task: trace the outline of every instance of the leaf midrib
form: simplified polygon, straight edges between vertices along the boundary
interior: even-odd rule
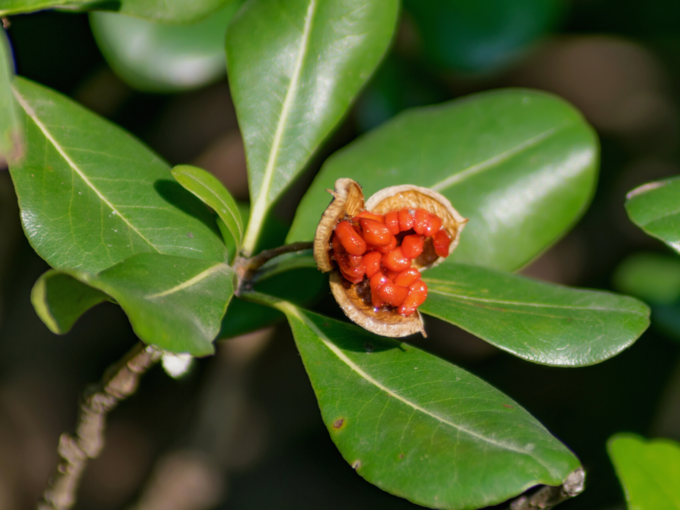
[[[459,431],[465,433],[482,441],[513,452],[529,456],[546,469],[551,476],[557,476],[550,467],[545,464],[530,452],[512,446],[492,439],[477,433],[451,421],[447,420],[409,400],[380,383],[365,372],[350,359],[337,347],[332,342],[314,323],[301,315],[296,307],[287,302],[281,302],[276,306],[283,311],[292,314],[313,332],[332,353],[358,375],[381,390],[409,407]]]
[[[288,89],[282,107],[265,171],[259,193],[251,212],[251,215],[244,242],[244,251],[249,254],[254,248],[265,214],[268,205],[267,201],[272,183],[280,148],[292,103],[297,94],[298,83],[301,75],[305,58],[308,50],[313,20],[318,0],[311,0],[308,7],[298,56]]]
[[[46,127],[40,120],[37,114],[19,92],[18,90],[13,89],[16,98],[28,115],[70,167],[93,192],[131,229],[144,241],[157,252],[162,252],[128,220],[102,193],[89,179],[69,156],[61,145],[54,139],[49,131]]]
[[[197,284],[216,273],[227,267],[226,264],[218,263],[206,269],[200,273],[189,279],[176,285],[169,289],[150,295],[145,296],[146,299],[154,299],[167,296],[184,290]]]

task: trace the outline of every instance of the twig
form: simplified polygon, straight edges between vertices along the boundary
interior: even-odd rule
[[[568,475],[562,486],[544,486],[530,496],[522,496],[513,501],[510,505],[510,510],[550,510],[560,503],[578,495],[584,490],[585,474],[583,468],[579,468]]]
[[[295,252],[312,249],[314,244],[310,242],[299,242],[288,245],[286,245],[270,250],[266,250],[251,258],[239,258],[235,261],[234,268],[238,278],[239,284],[235,295],[240,295],[241,290],[246,289],[251,286],[253,277],[256,271],[268,261],[274,258],[287,253]]]
[[[84,400],[81,405],[75,434],[71,435],[65,433],[61,435],[58,450],[61,459],[45,493],[43,499],[38,505],[38,510],[65,510],[71,508],[76,500],[76,492],[88,460],[96,458],[103,449],[105,442],[104,434],[107,414],[121,401],[133,394],[137,387],[140,376],[144,373],[160,359],[161,351],[154,347],[137,343],[119,362],[107,369],[100,383],[86,392]]]

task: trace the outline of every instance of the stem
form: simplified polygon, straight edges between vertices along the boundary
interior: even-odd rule
[[[61,458],[55,473],[43,495],[43,499],[38,505],[38,510],[65,510],[71,508],[76,500],[76,492],[88,460],[96,458],[103,449],[105,442],[104,434],[107,414],[121,401],[133,394],[136,390],[140,377],[161,358],[161,351],[153,346],[145,346],[139,341],[121,360],[107,370],[99,384],[85,392],[84,399],[81,405],[75,434],[71,435],[65,433],[60,436],[58,451]]]
[[[244,258],[240,257],[235,261],[234,266],[239,282],[236,294],[239,297],[243,291],[249,290],[252,286],[252,281],[256,271],[270,260],[283,254],[308,250],[313,247],[313,243],[309,242],[299,242],[288,245],[286,245],[270,250],[266,250],[251,258]]]
[[[513,501],[510,505],[509,510],[549,510],[560,503],[578,495],[584,490],[585,474],[583,468],[579,468],[568,475],[562,486],[543,486],[530,496],[522,496]]]
[[[312,250],[304,250],[302,251],[285,254],[263,265],[254,275],[254,281],[259,282],[286,271],[302,268],[316,268],[317,266],[313,256]]]

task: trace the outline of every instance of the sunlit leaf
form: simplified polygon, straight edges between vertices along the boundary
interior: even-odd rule
[[[224,263],[155,254],[139,254],[97,274],[75,271],[49,272],[42,276],[34,288],[32,299],[39,315],[54,333],[65,333],[82,313],[104,299],[103,293],[114,299],[123,309],[128,316],[135,332],[142,341],[176,353],[184,352],[197,356],[213,354],[212,342],[219,332],[221,320],[234,291],[234,271]]]
[[[288,238],[289,242],[311,240],[320,217],[331,199],[325,189],[333,189],[336,178],[351,177],[361,184],[367,197],[381,189],[396,184],[412,184],[432,189],[445,195],[462,215],[470,219],[461,237],[460,244],[448,260],[513,271],[522,267],[562,236],[580,216],[590,201],[597,175],[598,142],[591,128],[574,108],[556,97],[534,91],[513,89],[482,93],[440,105],[404,112],[377,129],[361,137],[334,155],[326,163],[301,202]]]
[[[14,76],[14,66],[11,48],[4,29],[0,28],[0,168],[4,167],[8,160],[19,158],[23,151],[23,144],[21,135],[23,131],[22,120],[18,106],[13,95],[11,86]]]
[[[428,298],[419,309],[424,313],[430,314],[457,325],[496,346],[529,361],[548,365],[567,366],[582,366],[594,364],[614,356],[631,345],[649,326],[649,309],[644,303],[632,298],[611,293],[576,289],[541,282],[518,276],[469,265],[445,264],[422,274],[428,288]]]
[[[628,195],[625,206],[631,220],[648,234],[661,240],[680,253],[680,176],[669,179],[655,182],[644,185],[632,191]]]
[[[629,510],[680,510],[680,445],[670,440],[659,439],[647,441],[640,437],[632,434],[621,434],[611,437],[607,445],[609,454],[623,487],[625,496]]]
[[[98,10],[111,11],[152,21],[171,23],[195,23],[233,0],[83,0],[4,0],[0,6],[0,16],[28,13],[51,8],[60,8],[66,10]]]
[[[181,185],[200,199],[217,213],[224,223],[239,247],[243,237],[243,224],[238,205],[229,192],[216,177],[202,169],[187,165],[180,165],[172,168],[172,174]]]
[[[346,112],[351,102],[378,64],[389,44],[395,27],[399,5],[397,0],[252,0],[243,6],[229,27],[226,45],[227,61],[231,90],[244,140],[248,166],[252,210],[243,250],[248,254],[254,250],[265,216],[273,203],[299,173]]]
[[[296,342],[319,402],[324,422],[333,440],[348,463],[364,478],[382,489],[427,507],[450,509],[473,509],[502,502],[537,484],[559,485],[580,463],[575,456],[515,402],[483,381],[457,367],[407,344],[371,334],[355,326],[320,316],[281,302],[278,307],[285,312],[293,330]]]
[[[95,12],[90,14],[90,23],[99,47],[115,73],[134,88],[155,92],[174,92],[196,88],[217,80],[227,74],[224,58],[224,39],[227,25],[241,4],[241,0],[234,0],[200,22],[189,25],[168,25],[113,13]]]
[[[94,273],[111,266],[137,253],[156,253],[219,261],[226,260],[226,249],[212,216],[204,205],[173,179],[168,165],[138,141],[120,129],[55,92],[17,77],[15,89],[18,101],[25,113],[26,156],[10,167],[21,210],[23,226],[33,247],[49,264],[58,269],[75,269]]]

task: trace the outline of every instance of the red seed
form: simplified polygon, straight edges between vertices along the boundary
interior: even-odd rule
[[[348,264],[352,267],[356,267],[360,265],[361,265],[363,257],[360,255],[354,255],[348,254],[347,257]]]
[[[361,218],[369,219],[385,224],[385,217],[382,215],[378,215],[367,211],[363,211],[358,214],[352,218],[352,222],[358,223]]]
[[[403,209],[398,212],[399,222],[400,231],[407,231],[413,228],[414,222],[414,217],[411,213],[409,209]]]
[[[451,242],[451,238],[447,232],[443,229],[437,232],[433,237],[433,243],[436,254],[441,257],[448,257]]]
[[[411,259],[415,259],[423,252],[425,239],[422,235],[414,234],[403,237],[401,247],[403,252],[405,256]]]
[[[403,253],[401,247],[397,247],[389,253],[383,255],[381,263],[387,269],[393,271],[400,272],[410,267],[411,263],[411,259],[407,258]]]
[[[366,250],[366,242],[354,229],[348,221],[342,221],[335,227],[335,235],[340,241],[347,252],[352,255],[362,255]]]
[[[389,245],[394,237],[385,225],[374,220],[361,218],[360,223],[363,233],[363,237],[366,243],[379,247],[383,247]]]
[[[423,235],[427,235],[426,233],[430,227],[430,213],[423,209],[418,209],[415,211],[415,215],[413,228],[417,234]]]
[[[411,316],[425,300],[427,296],[427,286],[421,279],[410,285],[408,295],[399,308],[398,313],[403,316]]]
[[[380,271],[380,266],[382,255],[378,252],[371,252],[364,255],[362,259],[362,263],[366,275],[369,279],[375,274]]]
[[[439,231],[442,226],[442,222],[441,218],[434,214],[430,214],[430,230],[427,235],[428,236],[432,236],[438,231]]]
[[[396,285],[404,287],[408,287],[417,281],[420,280],[421,276],[420,272],[415,268],[409,268],[399,273],[393,280]]]
[[[350,262],[355,256],[349,255],[343,246],[338,236],[334,235],[332,238],[333,256],[343,276],[349,281],[356,284],[362,282],[364,274],[364,269],[360,264],[357,266],[352,266]],[[359,255],[358,259],[362,259]]]
[[[402,304],[409,294],[409,288],[398,286],[391,282],[387,282],[378,289],[377,294],[383,301],[392,306],[398,306]]]
[[[397,235],[400,231],[399,220],[399,215],[398,211],[393,211],[385,214],[385,223],[387,227],[393,235]]]
[[[339,262],[339,266],[342,276],[355,285],[362,282],[364,277],[364,270],[361,265],[356,267],[346,266],[340,263]]]
[[[394,249],[397,245],[397,241],[396,237],[393,236],[391,241],[388,245],[381,247],[375,246],[368,244],[367,245],[367,251],[373,250],[379,252],[383,254],[388,253]]]
[[[371,290],[371,299],[374,309],[378,309],[383,307],[384,305],[384,301],[378,296],[377,291],[375,291]]]
[[[394,282],[394,280],[399,273],[395,271],[387,270],[385,272],[386,277],[391,281]]]
[[[381,272],[378,272],[371,277],[369,281],[369,285],[372,290],[377,292],[383,285],[389,281],[387,277]]]

